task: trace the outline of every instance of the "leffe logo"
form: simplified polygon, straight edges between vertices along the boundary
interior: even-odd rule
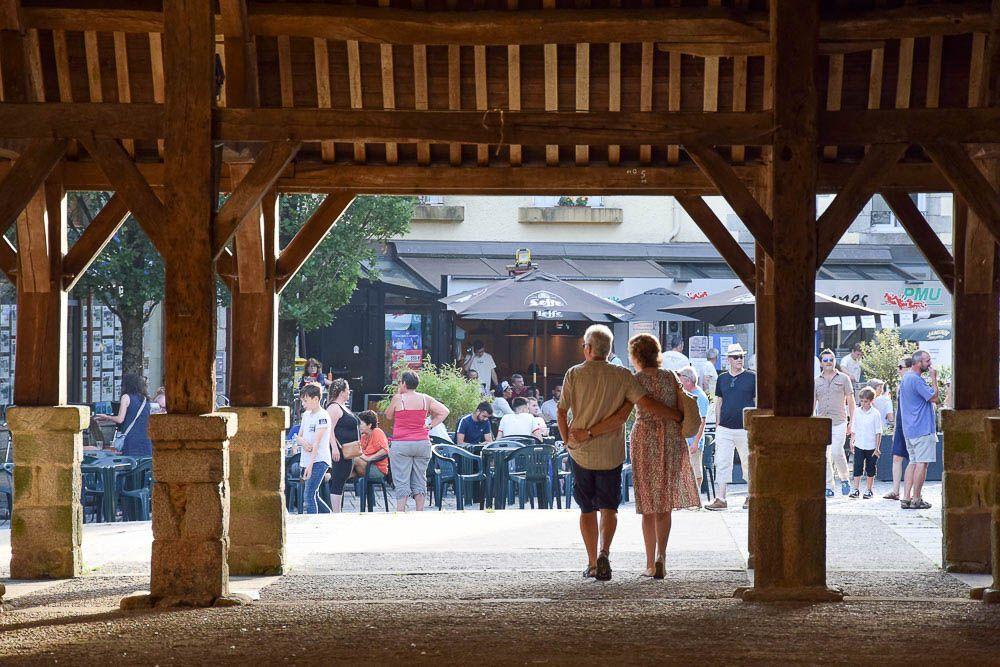
[[[524,305],[533,310],[552,310],[562,308],[566,306],[565,300],[558,295],[548,291],[540,290],[527,295],[524,300]]]

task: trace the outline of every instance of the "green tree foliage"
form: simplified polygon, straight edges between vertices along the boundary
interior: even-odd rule
[[[898,365],[901,358],[911,355],[917,348],[916,344],[901,340],[897,329],[883,329],[876,332],[875,337],[870,341],[861,343],[863,352],[861,363],[865,377],[872,379],[876,378],[884,380],[895,396],[899,384]]]
[[[447,364],[436,366],[427,356],[418,372],[419,384],[417,391],[428,395],[445,405],[449,410],[449,414],[444,423],[449,431],[454,430],[460,417],[472,412],[484,398],[481,391],[481,385],[465,378],[459,364]],[[380,410],[384,412],[392,395],[396,392],[398,384],[390,384],[385,386],[385,392],[389,395],[379,405]],[[404,360],[393,365],[396,377],[410,368]]]
[[[143,328],[156,305],[162,301],[164,288],[164,272],[161,258],[134,218],[130,216],[74,288],[73,296],[83,302],[89,292],[100,303],[112,310],[121,322],[123,341],[123,372],[143,374]],[[69,244],[75,242],[109,199],[111,194],[103,192],[71,192],[67,198]]]
[[[299,330],[309,331],[329,325],[335,317],[336,311],[350,300],[359,280],[367,274],[362,264],[372,265],[376,258],[376,245],[408,232],[415,198],[388,196],[358,196],[345,211],[338,222],[282,293],[280,309],[279,374],[284,401],[289,402],[295,339]],[[281,246],[285,246],[323,200],[323,195],[294,195],[280,197],[279,204]]]

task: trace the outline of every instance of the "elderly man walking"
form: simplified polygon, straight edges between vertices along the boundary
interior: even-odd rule
[[[900,500],[902,509],[926,509],[932,506],[923,500],[921,494],[929,463],[935,462],[937,441],[934,403],[938,397],[937,370],[932,368],[931,356],[927,351],[919,350],[913,353],[910,370],[905,373],[899,389],[899,410],[909,463],[905,472],[903,494]],[[922,376],[926,371],[929,375],[929,385]]]
[[[851,377],[845,372],[836,370],[836,358],[832,350],[826,349],[820,353],[821,373],[815,379],[814,399],[816,416],[832,418],[831,441],[827,448],[826,497],[834,497],[834,465],[841,480],[842,494],[847,496],[850,491],[850,476],[844,446],[850,433],[855,411],[854,390]]]
[[[625,455],[625,423],[611,431],[603,433],[592,432],[591,428],[620,411],[630,412],[633,404],[637,404],[665,419],[679,420],[678,412],[647,396],[647,391],[630,371],[607,361],[612,348],[613,336],[609,328],[602,325],[593,325],[586,330],[583,341],[584,362],[574,366],[566,372],[557,411],[559,431],[570,453],[574,477],[574,497],[581,511],[580,528],[589,562],[582,576],[603,581],[610,580],[612,575],[609,553],[617,525],[617,511],[621,501],[621,476]],[[571,438],[571,430],[586,432],[586,441],[578,443]]]

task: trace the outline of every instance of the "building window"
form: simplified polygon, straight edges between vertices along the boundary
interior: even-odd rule
[[[419,203],[425,205],[444,205],[444,195],[421,195],[418,199]]]

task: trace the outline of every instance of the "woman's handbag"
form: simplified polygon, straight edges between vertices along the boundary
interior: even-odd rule
[[[341,446],[340,448],[343,458],[348,459],[355,459],[363,454],[360,442],[352,442]]]
[[[116,431],[113,440],[113,446],[116,452],[122,452],[125,444],[125,439],[132,429],[146,405],[147,401],[144,397],[143,401],[129,426],[123,431]]]
[[[690,438],[697,434],[701,426],[701,417],[696,398],[684,391],[675,374],[673,374],[677,399],[677,409],[682,412],[683,418],[680,426],[683,437]]]

